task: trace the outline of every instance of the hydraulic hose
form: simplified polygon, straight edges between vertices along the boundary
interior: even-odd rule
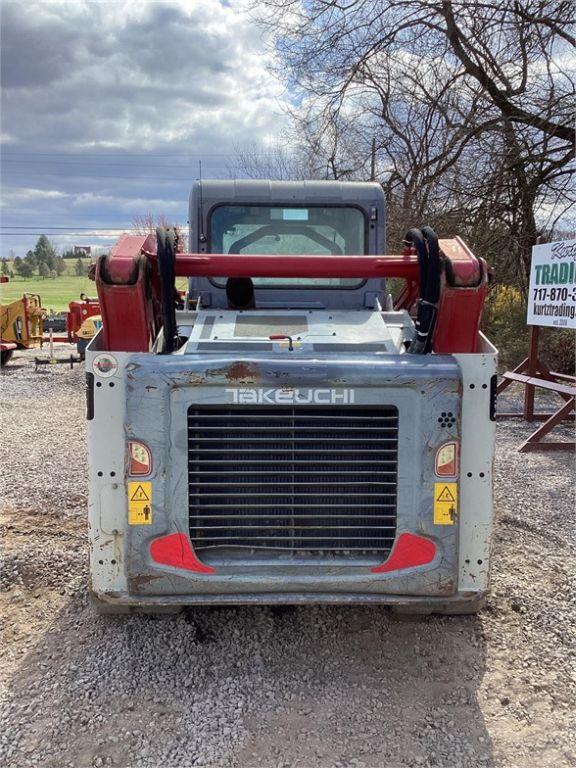
[[[429,312],[430,318],[428,322],[427,333],[427,341],[425,351],[429,352],[431,348],[433,333],[436,321],[440,294],[440,284],[441,268],[439,243],[437,235],[432,228],[425,226],[421,230],[427,245],[428,255],[428,272],[425,296],[421,296],[421,301],[426,303],[429,308]]]
[[[417,307],[416,330],[416,336],[410,345],[409,352],[413,354],[424,354],[430,351],[440,292],[440,260],[438,239],[434,231],[428,227],[424,227],[420,230],[415,228],[408,230],[404,241],[413,246],[416,251],[418,257],[420,288],[420,296]]]
[[[163,354],[169,354],[177,349],[178,343],[178,332],[176,322],[175,277],[175,263],[176,235],[174,230],[158,227],[156,231],[157,241],[157,259],[158,265],[161,297],[161,311],[164,339]]]

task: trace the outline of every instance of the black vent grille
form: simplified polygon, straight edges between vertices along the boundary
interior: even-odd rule
[[[191,406],[188,411],[189,513],[191,541],[197,550],[216,547],[250,550],[275,549],[294,553],[363,552],[388,554],[395,538],[397,493],[398,415],[396,407],[350,406],[205,407]]]

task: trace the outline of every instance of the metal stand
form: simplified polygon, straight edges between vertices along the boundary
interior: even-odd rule
[[[514,382],[525,384],[523,413],[498,413],[497,418],[515,418],[522,417],[528,422],[545,421],[519,448],[519,452],[529,452],[559,450],[576,451],[576,442],[543,442],[542,438],[564,419],[573,419],[576,399],[576,377],[550,371],[538,357],[539,333],[541,329],[537,326],[530,326],[529,354],[513,371],[505,372],[497,389],[498,395]],[[558,394],[564,401],[563,405],[551,414],[535,413],[534,409],[535,387],[543,388]]]
[[[82,363],[82,358],[78,356],[72,354],[68,357],[62,358],[50,357],[52,358],[41,358],[35,357],[35,370],[37,371],[39,366],[62,364],[69,364],[70,368],[73,369],[75,363]]]

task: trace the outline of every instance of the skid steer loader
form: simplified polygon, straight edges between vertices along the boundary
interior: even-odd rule
[[[86,348],[90,491],[91,589],[99,611],[122,612],[138,609],[165,611],[196,604],[379,603],[403,612],[470,613],[479,609],[488,589],[491,541],[496,351],[479,329],[489,276],[487,266],[459,237],[440,239],[427,227],[410,229],[402,254],[385,255],[385,210],[381,186],[372,183],[237,181],[203,181],[194,184],[190,200],[190,253],[185,253],[174,230],[159,230],[155,235],[125,236],[98,263],[96,277],[103,327]],[[176,277],[190,278],[183,307],[173,285]],[[394,302],[387,291],[387,277],[403,282]]]

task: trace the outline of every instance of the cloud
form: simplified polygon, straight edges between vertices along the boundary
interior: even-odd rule
[[[59,190],[26,188],[12,188],[14,189],[4,190],[0,201],[0,205],[5,206],[13,203],[32,202],[36,202],[40,200],[61,199],[70,197]]]
[[[211,0],[95,3],[77,0],[73,3],[49,2],[4,2],[2,16],[2,145],[3,225],[83,224],[119,226],[139,210],[173,213],[180,204],[182,221],[186,218],[186,199],[192,181],[198,174],[200,157],[204,176],[226,176],[236,146],[249,145],[263,146],[281,132],[284,122],[282,87],[270,72],[271,55],[241,1],[228,3]],[[10,247],[22,250],[24,239],[4,240],[2,253]],[[37,190],[48,194],[26,197],[24,190]]]

